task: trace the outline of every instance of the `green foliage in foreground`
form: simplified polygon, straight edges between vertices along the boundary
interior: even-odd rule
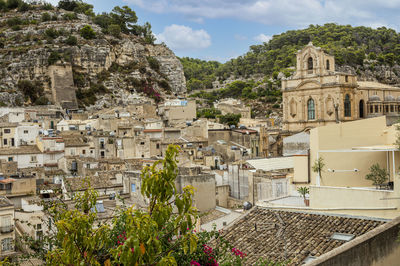
[[[98,197],[98,192],[90,188],[83,192],[75,194],[73,198],[74,207],[70,209],[64,201],[53,201],[44,205],[44,212],[50,217],[53,225],[49,235],[44,236],[43,241],[35,241],[28,238],[27,244],[35,251],[35,255],[45,260],[48,265],[180,265],[192,263],[213,262],[220,261],[226,265],[232,265],[228,262],[241,262],[245,256],[236,255],[230,251],[231,246],[221,238],[219,232],[195,232],[195,222],[198,217],[197,210],[193,205],[194,188],[190,186],[184,187],[182,193],[178,192],[175,186],[175,180],[178,174],[178,170],[176,157],[179,151],[177,146],[170,145],[167,149],[164,159],[142,170],[141,194],[149,200],[148,208],[144,210],[132,207],[116,209],[117,213],[111,224],[98,220],[96,205]],[[214,248],[206,246],[210,241],[216,241]]]
[[[149,203],[147,209],[137,209],[133,207],[120,207],[115,210],[116,214],[111,223],[98,218],[96,207],[98,193],[87,184],[82,185],[89,188],[85,191],[78,193],[73,196],[74,207],[69,206],[63,201],[48,201],[43,203],[45,213],[51,222],[49,233],[44,235],[42,240],[34,240],[29,237],[25,236],[25,244],[35,251],[32,255],[46,261],[46,265],[214,265],[245,265],[247,254],[234,247],[223,237],[223,233],[215,230],[196,232],[195,227],[195,222],[199,217],[197,211],[193,206],[193,200],[194,188],[190,186],[184,187],[182,193],[178,192],[175,186],[175,180],[178,174],[178,170],[176,157],[179,153],[178,146],[170,145],[167,149],[164,159],[144,168],[141,175],[142,179],[141,194],[148,199]],[[267,260],[260,260],[256,265],[283,266],[287,263],[273,263]]]

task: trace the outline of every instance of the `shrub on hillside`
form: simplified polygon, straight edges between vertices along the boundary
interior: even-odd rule
[[[80,35],[85,39],[94,39],[96,37],[96,33],[95,32],[92,28],[91,26],[87,25],[80,29]]]

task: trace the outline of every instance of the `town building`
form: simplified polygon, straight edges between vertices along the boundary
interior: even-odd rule
[[[399,106],[400,102],[400,88],[375,82],[367,81],[358,81],[356,75],[335,71],[335,58],[325,53],[320,47],[315,47],[311,42],[306,46],[297,52],[296,59],[296,71],[291,77],[282,80],[283,108],[283,128],[284,134],[293,134],[307,129],[339,122],[351,121],[375,116],[386,115],[390,124],[397,121],[399,117],[400,110]]]

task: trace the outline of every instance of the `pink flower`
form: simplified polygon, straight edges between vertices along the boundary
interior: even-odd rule
[[[134,248],[131,248],[131,252],[134,253]]]
[[[192,260],[190,264],[191,265],[197,266],[201,266],[200,263],[199,263],[196,261]]]

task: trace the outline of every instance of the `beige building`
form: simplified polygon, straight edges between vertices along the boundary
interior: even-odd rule
[[[14,206],[11,201],[6,198],[8,197],[0,196],[0,220],[1,224],[0,231],[1,232],[0,237],[0,242],[1,246],[0,257],[3,257],[9,255],[14,252],[15,233],[14,230]]]
[[[307,155],[294,157],[294,176],[292,184],[299,186],[310,186],[310,211],[321,211],[340,214],[347,214],[391,219],[399,216],[400,201],[399,203],[400,192],[399,188],[400,182],[398,171],[400,163],[400,156],[398,148],[394,145],[397,134],[396,126],[386,126],[385,116],[344,123],[334,124],[310,130],[310,156],[308,160]],[[370,167],[377,163],[389,173],[388,180],[379,189],[370,181],[365,178],[370,171]],[[318,158],[323,158],[325,165],[321,173],[314,172],[311,167]]]
[[[196,104],[195,100],[185,100],[176,99],[172,100],[168,100],[163,104],[159,106],[159,114],[162,118],[167,124],[174,124],[189,121],[193,121],[196,117]]]
[[[400,109],[400,88],[374,82],[364,81],[358,81],[355,75],[335,71],[335,58],[325,53],[320,47],[315,47],[311,42],[297,53],[297,57],[296,72],[290,78],[282,80],[283,104],[283,130],[290,133],[299,132],[305,129],[335,123],[339,121],[350,121],[368,117],[384,115],[388,116],[392,122],[397,120]]]

